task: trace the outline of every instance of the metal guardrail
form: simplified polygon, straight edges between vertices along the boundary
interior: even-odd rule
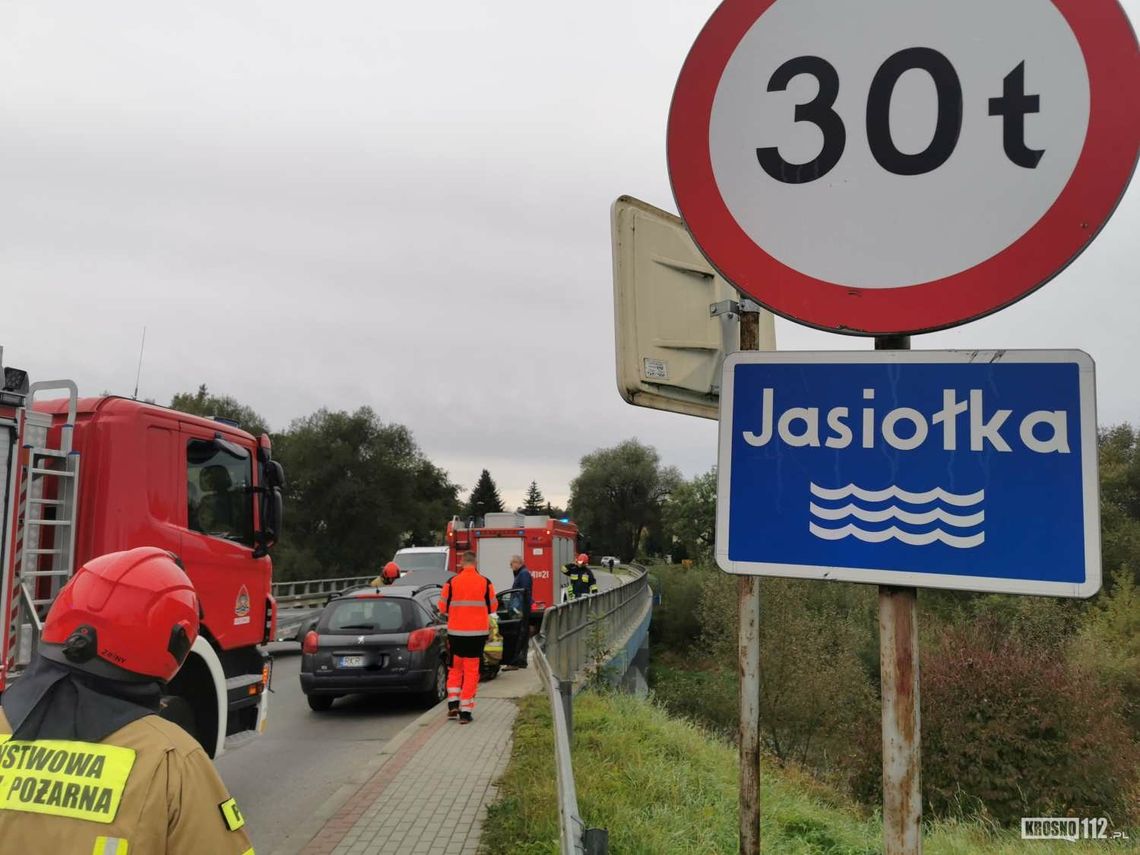
[[[645,569],[638,565],[630,565],[636,574],[614,588],[588,597],[571,601],[547,610],[543,618],[539,638],[556,679],[578,685],[596,663],[601,648],[614,652],[615,642],[624,638],[651,606],[651,594]]]
[[[560,823],[560,846],[562,855],[585,855],[583,837],[586,827],[579,813],[571,756],[569,732],[558,682],[551,672],[550,665],[536,637],[531,643],[534,655],[533,662],[546,689],[552,712],[555,736],[556,783],[559,803]]]
[[[322,604],[330,594],[337,593],[347,589],[366,586],[374,579],[374,575],[360,577],[347,577],[286,582],[275,582],[272,586],[272,593],[279,606],[292,607],[311,605],[317,603]]]
[[[606,830],[588,828],[579,812],[571,758],[573,692],[598,664],[597,660],[607,658],[626,640],[652,607],[652,596],[645,567],[630,564],[636,575],[610,590],[561,604],[545,611],[539,634],[531,641],[536,666],[550,700],[554,728],[556,769],[560,819],[560,844],[562,855],[604,855],[608,850],[608,836]]]

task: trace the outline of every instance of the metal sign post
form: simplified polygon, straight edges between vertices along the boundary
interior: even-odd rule
[[[921,855],[921,796],[920,781],[921,755],[919,658],[917,624],[917,589],[908,587],[879,586],[880,667],[881,672],[883,781],[883,822],[885,855]]]
[[[738,658],[739,666],[739,757],[740,761],[739,826],[740,855],[759,855],[760,849],[760,578],[744,576],[738,580],[739,602]],[[759,350],[759,314],[755,311],[741,311],[740,350]]]
[[[884,855],[921,855],[921,766],[920,671],[917,624],[917,588],[880,585],[879,590],[879,610],[883,787]],[[910,350],[910,336],[877,337],[875,344],[876,350]]]

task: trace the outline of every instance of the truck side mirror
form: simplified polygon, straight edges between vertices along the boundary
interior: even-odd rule
[[[266,486],[273,488],[283,488],[285,485],[285,475],[283,467],[278,461],[273,460],[265,461],[264,470]]]
[[[279,486],[267,487],[261,495],[261,529],[257,535],[257,544],[253,551],[253,558],[264,557],[278,541],[280,533],[283,513],[283,498]]]

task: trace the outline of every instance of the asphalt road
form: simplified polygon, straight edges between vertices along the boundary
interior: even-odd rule
[[[324,801],[375,756],[380,747],[425,710],[409,699],[348,697],[337,701],[332,710],[324,714],[310,711],[299,686],[299,645],[279,642],[269,647],[274,656],[273,693],[270,697],[267,732],[259,738],[224,755],[216,765],[247,821],[247,827],[257,852],[271,852]]]
[[[599,570],[595,570],[595,575],[598,582],[599,592],[607,591],[617,586],[621,580],[618,576]]]

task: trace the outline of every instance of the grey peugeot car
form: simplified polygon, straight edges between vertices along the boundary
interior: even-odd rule
[[[432,584],[417,587],[394,586],[353,591],[331,601],[324,607],[315,625],[303,638],[300,684],[313,711],[328,711],[336,698],[351,694],[417,694],[425,704],[434,705],[446,697],[447,664],[446,621],[436,607],[441,587]]]

